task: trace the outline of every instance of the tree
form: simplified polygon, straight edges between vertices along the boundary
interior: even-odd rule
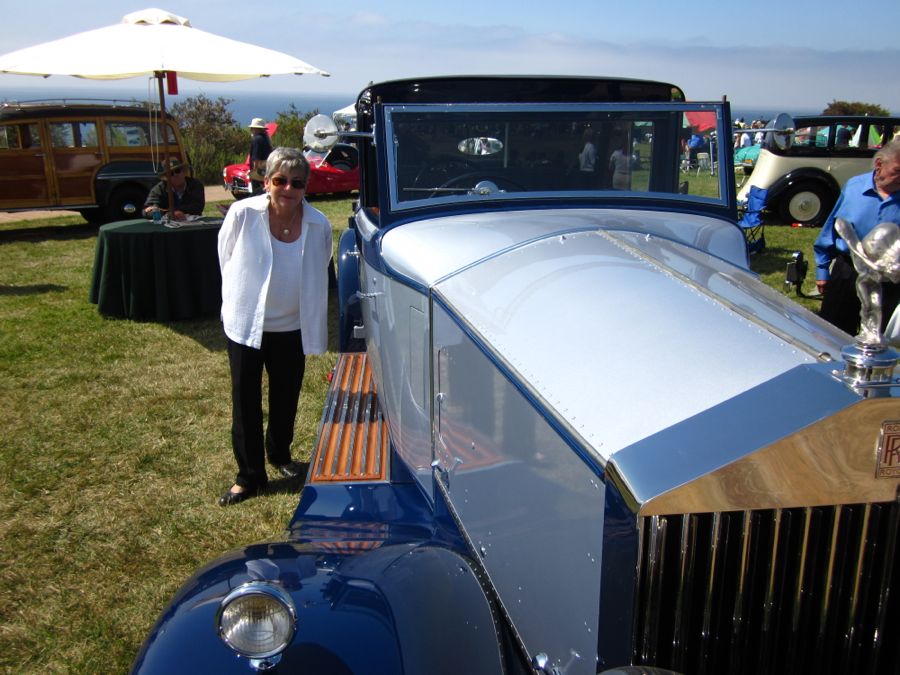
[[[857,101],[851,102],[846,101],[832,100],[823,111],[822,115],[858,115],[881,116],[890,116],[890,112],[885,108],[877,104],[866,103]]]
[[[277,134],[277,141],[273,145],[289,147],[303,148],[303,135],[307,121],[319,113],[318,108],[302,114],[292,102],[288,110],[279,112],[276,119],[278,125]]]
[[[215,184],[221,182],[222,168],[227,165],[244,159],[249,142],[247,135],[238,125],[228,107],[232,100],[221,97],[213,100],[201,94],[172,105],[172,113],[178,122],[194,176],[207,185]]]

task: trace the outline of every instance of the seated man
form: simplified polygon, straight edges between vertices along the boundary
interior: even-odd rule
[[[174,210],[170,215],[173,220],[184,220],[186,215],[201,215],[205,205],[205,192],[203,184],[198,180],[186,175],[187,166],[178,159],[174,157],[168,161],[170,179],[174,203]],[[161,180],[151,190],[144,204],[143,213],[145,217],[152,218],[154,211],[169,212],[169,206],[168,185],[166,179],[166,173],[164,169],[160,176]]]

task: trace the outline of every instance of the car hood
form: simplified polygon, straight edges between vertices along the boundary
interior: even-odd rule
[[[430,287],[436,301],[442,303],[488,352],[605,464],[617,452],[801,367],[831,367],[850,337],[759,282],[753,273],[725,259],[711,257],[684,242],[689,236],[672,237],[673,227],[664,232],[658,215],[648,229],[623,229],[638,222],[634,213],[614,224],[584,212],[543,219],[508,216],[448,235],[448,224],[397,227],[384,240],[385,261],[410,259],[393,253],[415,247],[444,254],[440,265],[406,266],[403,272]],[[726,227],[702,222],[693,237],[733,258]],[[440,249],[429,237],[436,226],[442,229]],[[429,262],[429,253],[418,258]]]

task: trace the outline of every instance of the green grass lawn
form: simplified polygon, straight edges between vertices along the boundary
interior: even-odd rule
[[[230,448],[229,376],[223,336],[217,319],[161,324],[103,318],[87,300],[97,235],[76,218],[17,224],[39,234],[0,241],[0,391],[4,405],[0,431],[0,669],[5,672],[124,672],[166,601],[197,567],[227,550],[280,534],[296,506],[298,486],[281,482],[277,493],[226,510],[216,506],[217,496],[231,485],[235,470]],[[327,377],[337,355],[332,352],[309,359],[298,421],[295,458],[307,460],[321,412]],[[771,287],[781,290],[785,266],[795,248],[809,255],[816,230],[767,226],[768,251],[753,258],[752,266]],[[327,213],[337,232],[344,228],[351,211],[351,199],[319,199],[313,203]]]

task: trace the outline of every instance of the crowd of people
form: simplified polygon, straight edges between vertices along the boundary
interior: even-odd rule
[[[636,150],[636,140],[633,144],[635,147],[630,148],[625,135],[611,139],[610,146],[612,150],[606,162],[600,162],[594,131],[590,126],[583,130],[582,138],[583,146],[578,156],[577,161],[579,181],[579,187],[583,189],[589,189],[597,186],[601,180],[600,172],[606,172],[609,185],[616,190],[630,190],[632,171],[638,161]]]

